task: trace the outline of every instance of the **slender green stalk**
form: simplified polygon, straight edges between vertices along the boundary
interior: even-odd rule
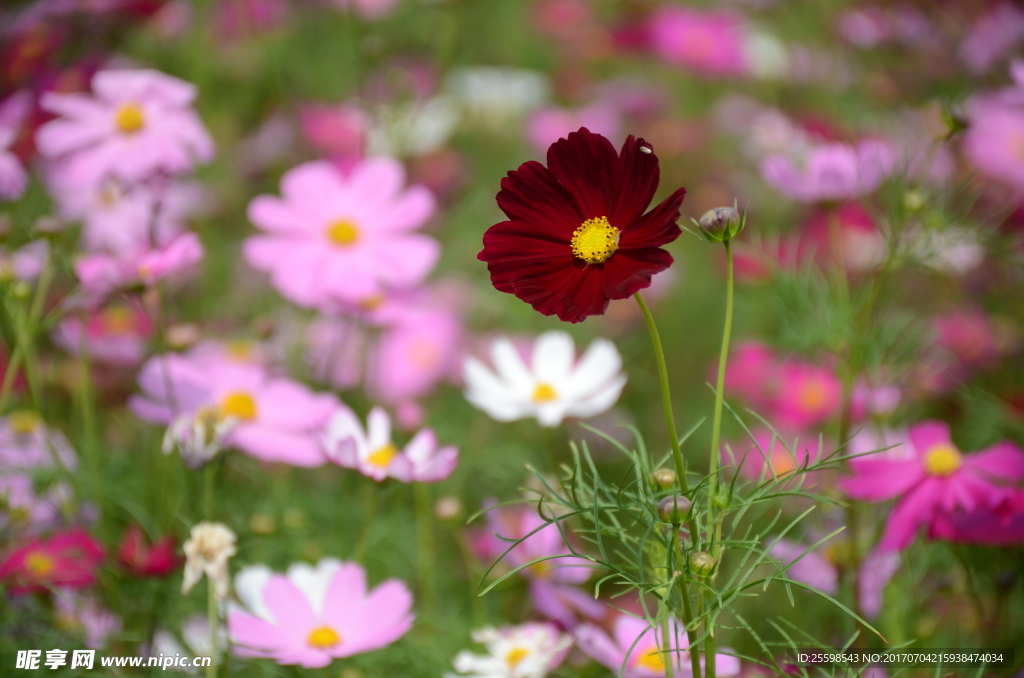
[[[717,654],[716,639],[714,632],[715,630],[713,624],[707,620],[705,622],[708,628],[708,634],[705,641],[705,678],[715,678],[717,668],[715,659]],[[699,592],[699,598],[703,609],[704,593]]]
[[[720,350],[716,384],[711,446],[709,458],[709,505],[707,517],[707,531],[709,536],[714,534],[715,512],[715,503],[718,493],[719,477],[721,428],[724,399],[724,383],[732,330],[734,302],[734,264],[730,241],[725,239],[724,243],[727,259],[726,306],[725,318]],[[721,554],[715,553],[716,558]]]
[[[99,452],[97,442],[97,430],[95,406],[92,395],[91,368],[87,353],[85,328],[87,320],[83,314],[81,319],[82,330],[78,353],[79,382],[78,395],[83,432],[82,447],[87,464],[92,492],[94,500],[100,505],[102,515],[102,506],[105,494],[102,487]]]
[[[17,341],[12,352],[10,361],[7,366],[2,383],[0,386],[0,413],[6,412],[6,407],[12,391],[15,377],[20,367],[24,352],[21,342]]]
[[[213,521],[214,517],[215,482],[217,469],[213,462],[208,462],[204,469],[204,514],[207,521]]]
[[[372,482],[368,487],[366,501],[366,515],[365,524],[354,551],[353,560],[361,563],[364,559],[377,510],[379,489],[376,482]]]
[[[690,650],[691,670],[693,678],[701,678],[699,650],[696,641],[696,630],[690,627],[693,616],[689,595],[689,590],[684,577],[679,578],[679,589],[683,604],[683,618]],[[674,556],[679,553],[678,530],[677,526],[672,526],[672,534],[670,551]]]
[[[678,659],[677,649],[670,640],[670,628],[669,617],[666,616],[661,623],[661,649],[665,666],[665,678],[674,678],[675,664]]]
[[[423,604],[427,619],[433,621],[436,614],[437,593],[436,588],[433,519],[431,488],[427,483],[414,483],[417,540],[418,568],[420,583],[420,591],[423,598]]]
[[[207,576],[207,613],[209,629],[210,650],[211,662],[206,671],[206,678],[216,678],[217,672],[217,661],[216,652],[219,623],[219,619],[218,604],[216,595],[214,582]]]

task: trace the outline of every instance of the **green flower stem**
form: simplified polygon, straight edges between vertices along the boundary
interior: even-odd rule
[[[215,482],[217,469],[212,460],[206,464],[203,470],[204,480],[204,501],[203,510],[207,521],[214,521],[214,515]]]
[[[78,365],[79,373],[78,396],[82,426],[82,448],[86,462],[93,497],[100,509],[100,516],[104,515],[103,508],[105,496],[102,485],[96,418],[95,405],[93,398],[91,376],[91,366],[88,358],[86,346],[85,334],[86,319],[83,313],[81,320],[83,330],[78,349]]]
[[[420,482],[414,484],[418,565],[420,590],[427,619],[435,619],[437,595],[436,586],[432,502],[430,485]]]
[[[684,577],[680,576],[679,581],[679,588],[683,606],[683,619],[688,640],[688,646],[690,650],[691,670],[693,678],[701,678],[699,649],[696,642],[696,630],[690,627],[693,617],[689,594],[689,590]],[[673,525],[670,552],[674,556],[680,553],[678,538],[678,526]],[[670,578],[674,571],[669,573]],[[684,568],[680,565],[680,571]],[[695,652],[694,648],[698,648]]]
[[[206,671],[206,678],[216,678],[217,672],[217,660],[216,656],[217,638],[217,633],[219,626],[219,619],[218,606],[214,582],[207,576],[207,613],[210,637],[210,650],[211,662]]]
[[[379,489],[377,481],[373,481],[368,487],[365,505],[366,505],[366,515],[364,528],[358,540],[354,553],[353,560],[357,562],[362,563],[364,559],[376,514],[377,510]]]
[[[665,678],[674,678],[674,674],[675,664],[678,659],[678,653],[675,647],[670,641],[670,628],[669,617],[666,616],[661,623],[661,646],[661,650],[665,666]]]
[[[716,384],[711,446],[709,460],[709,505],[707,517],[707,529],[709,537],[714,534],[715,514],[715,502],[718,492],[719,479],[721,427],[724,399],[724,383],[732,330],[734,301],[734,264],[730,241],[725,239],[724,243],[727,259],[726,308],[724,325],[720,351]],[[716,543],[716,559],[721,555]]]

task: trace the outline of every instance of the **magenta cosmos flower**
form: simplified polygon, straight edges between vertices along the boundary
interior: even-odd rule
[[[410,628],[414,618],[411,612],[412,596],[402,581],[391,579],[367,592],[366,572],[361,565],[325,558],[315,566],[299,563],[291,565],[286,575],[276,574],[265,566],[254,566],[243,569],[235,578],[235,591],[245,608],[233,606],[228,616],[228,628],[235,653],[241,656],[270,658],[279,664],[297,664],[307,668],[327,667],[335,658],[347,657],[382,648],[401,638]]]
[[[772,187],[789,198],[803,202],[826,202],[851,199],[875,191],[893,170],[894,158],[890,147],[882,141],[861,141],[856,147],[840,143],[828,143],[813,148],[805,159],[802,165],[783,155],[773,155],[764,160],[761,166],[762,177]]]
[[[403,190],[405,170],[397,160],[380,157],[361,161],[347,176],[327,161],[307,163],[286,172],[281,181],[282,197],[259,196],[249,204],[248,218],[267,234],[249,237],[242,252],[253,267],[270,273],[273,284],[286,298],[303,307],[329,308],[369,302],[390,290],[416,287],[433,268],[440,254],[439,244],[432,238],[412,232],[430,219],[435,207],[432,195],[422,186]]]
[[[333,395],[313,393],[304,386],[289,379],[273,376],[262,366],[211,355],[191,353],[186,355],[170,354],[152,358],[140,370],[138,382],[143,394],[129,398],[129,407],[139,417],[150,422],[169,424],[183,416],[192,416],[204,410],[213,410],[222,418],[230,418],[234,427],[225,442],[261,460],[307,467],[318,466],[326,461],[315,437],[341,405]]]
[[[651,18],[648,30],[651,48],[665,61],[696,73],[711,76],[733,76],[746,74],[750,69],[746,55],[747,28],[743,19],[737,14],[726,11],[703,11],[683,5],[662,5]]]
[[[192,107],[197,92],[194,85],[153,70],[108,70],[96,73],[92,80],[92,95],[47,93],[41,98],[41,106],[61,117],[42,126],[37,133],[36,141],[41,154],[67,163],[65,171],[81,185],[93,184],[104,177],[113,176],[129,182],[141,181],[157,173],[177,173],[190,170],[196,162],[205,162],[212,158],[214,150],[213,142]]]
[[[673,675],[692,677],[691,662],[688,650],[688,640],[682,626],[673,619],[669,623],[671,639],[665,644],[660,628],[653,627],[644,619],[623,614],[616,617],[611,635],[595,625],[584,624],[575,631],[577,647],[588,656],[625,678],[659,678],[666,675],[666,660],[670,657],[675,658]],[[718,676],[733,676],[740,672],[740,663],[737,658],[724,654],[715,654],[715,668]]]
[[[47,540],[35,541],[10,553],[0,565],[0,580],[9,585],[11,593],[25,593],[50,590],[55,587],[83,587],[93,585],[96,581],[96,572],[104,558],[103,546],[87,533],[79,529],[75,529],[55,534]]]
[[[13,94],[0,103],[0,198],[10,200],[18,199],[24,191],[28,181],[27,173],[16,154],[10,150],[17,136],[22,121],[31,108],[31,97],[27,91]]]
[[[534,161],[526,162],[502,180],[496,202],[509,219],[487,229],[478,258],[488,264],[492,284],[500,291],[513,294],[545,315],[556,315],[563,321],[577,323],[589,316],[603,314],[611,300],[625,298],[650,285],[652,276],[673,264],[672,255],[660,248],[676,239],[681,232],[676,222],[685,192],[681,187],[645,215],[659,184],[660,170],[657,156],[645,140],[629,136],[618,154],[608,139],[583,128],[549,146],[546,166]]]
[[[901,550],[913,542],[918,526],[933,521],[939,512],[951,512],[957,509],[968,511],[998,506],[1013,497],[1014,488],[1010,485],[1024,478],[1024,450],[1009,442],[1002,442],[971,455],[963,455],[951,441],[948,424],[931,420],[910,428],[908,435],[911,456],[905,459],[862,457],[849,460],[854,476],[840,482],[851,498],[874,502],[900,498],[890,516],[879,549],[884,550]]]

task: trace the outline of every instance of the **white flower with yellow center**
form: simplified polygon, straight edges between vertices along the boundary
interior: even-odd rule
[[[228,561],[236,552],[235,546],[236,536],[231,529],[220,523],[202,522],[191,528],[190,539],[186,541],[183,548],[186,558],[182,588],[182,594],[188,594],[205,573],[214,587],[218,598],[223,599],[227,596],[230,581],[228,567]]]
[[[543,678],[556,668],[563,660],[572,642],[571,637],[560,632],[556,626],[550,623],[527,623],[519,626],[496,629],[487,628],[472,632],[474,642],[485,645],[488,654],[475,654],[467,651],[459,652],[452,664],[459,673],[472,678]],[[445,678],[458,678],[449,673]]]
[[[607,410],[617,401],[627,378],[620,373],[622,360],[613,343],[604,339],[596,339],[577,362],[572,337],[565,332],[551,331],[539,336],[533,344],[529,362],[525,361],[508,338],[499,338],[491,347],[493,370],[474,357],[466,358],[463,369],[467,400],[498,421],[508,421],[534,417],[543,427],[556,427],[567,417],[589,418]]]

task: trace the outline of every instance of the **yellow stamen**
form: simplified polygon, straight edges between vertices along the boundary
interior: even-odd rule
[[[367,297],[361,300],[358,305],[359,305],[360,309],[367,311],[372,311],[377,309],[387,300],[383,294],[376,294]]]
[[[536,387],[532,397],[532,400],[537,403],[549,402],[557,399],[558,397],[557,393],[551,385],[546,383],[539,383]]]
[[[340,247],[349,247],[356,243],[360,237],[360,231],[356,224],[349,220],[345,219],[341,219],[331,223],[327,229],[327,238],[333,244]]]
[[[126,103],[119,106],[116,111],[114,117],[114,123],[116,128],[121,132],[127,134],[133,134],[143,128],[145,124],[145,115],[143,110],[138,104],[132,103]]]
[[[221,403],[221,410],[225,416],[231,416],[243,421],[250,421],[255,419],[257,415],[257,407],[254,399],[247,393],[240,391],[232,392],[225,396]]]
[[[666,668],[664,659],[661,653],[655,648],[651,648],[637,660],[636,665],[647,669],[652,672],[660,674],[664,674]]]
[[[254,350],[254,346],[253,342],[245,340],[232,340],[225,343],[225,352],[233,359],[242,362],[250,362],[253,358]]]
[[[571,248],[574,255],[578,258],[590,264],[596,264],[603,263],[614,254],[618,248],[620,236],[620,230],[610,224],[605,216],[585,221],[573,233],[571,241]]]
[[[397,450],[393,443],[390,443],[377,449],[368,456],[367,462],[380,468],[386,468],[397,454]]]
[[[322,626],[311,631],[307,639],[307,644],[314,648],[324,650],[329,649],[339,644],[342,640],[339,634],[333,629],[327,626]]]
[[[515,647],[507,653],[505,660],[507,664],[510,668],[514,668],[526,658],[531,653],[528,649],[521,647]]]
[[[820,381],[816,380],[805,382],[800,389],[799,396],[799,401],[802,407],[808,410],[815,410],[819,409],[825,404],[827,396],[827,392],[824,384]]]
[[[102,326],[108,334],[122,335],[131,334],[135,328],[135,317],[131,310],[122,306],[113,306],[103,310],[100,320]]]
[[[29,410],[17,410],[12,412],[8,417],[8,424],[13,433],[20,435],[27,435],[35,432],[42,422],[41,418],[36,412]]]
[[[49,556],[39,553],[30,553],[25,560],[25,566],[31,573],[37,576],[44,576],[52,572],[55,566],[53,560]]]
[[[925,456],[925,467],[927,472],[931,475],[935,476],[946,477],[957,471],[962,465],[962,458],[959,452],[955,448],[948,444],[939,444],[929,449]]]

